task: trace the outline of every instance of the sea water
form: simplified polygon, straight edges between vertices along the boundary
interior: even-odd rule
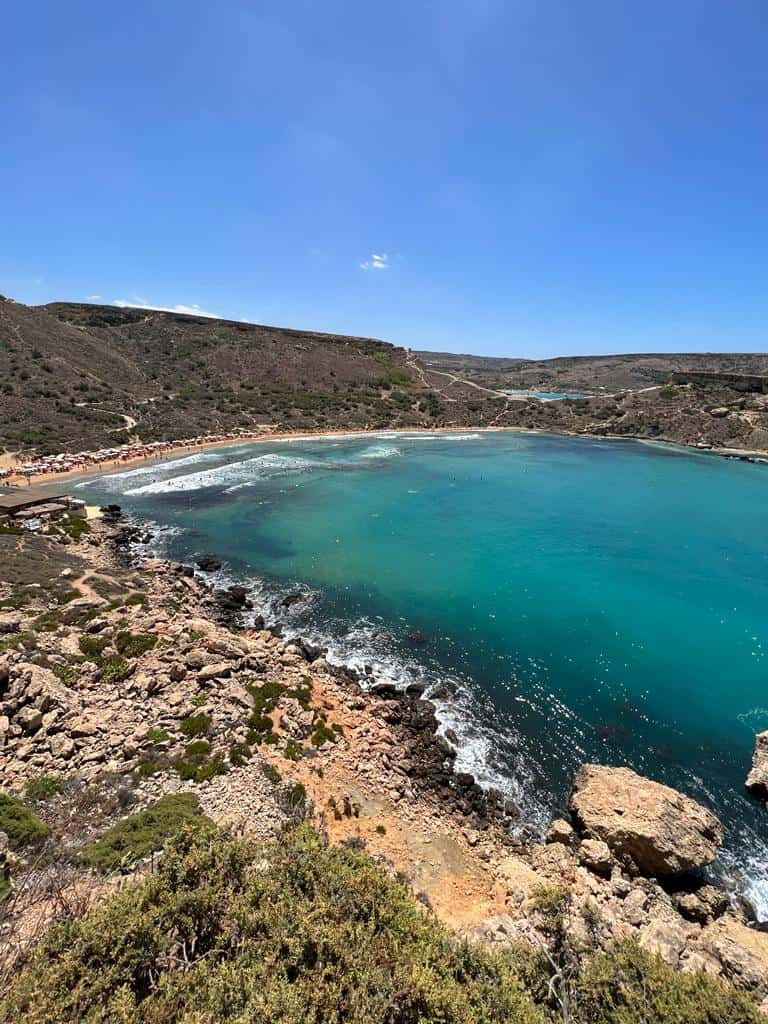
[[[461,740],[459,765],[501,789],[521,806],[521,826],[541,832],[552,814],[564,811],[573,772],[585,761],[626,765],[688,793],[722,817],[726,835],[720,874],[768,917],[768,812],[743,791],[756,733],[768,725],[768,468],[656,445],[508,432],[467,432],[270,442],[210,451],[99,478],[81,486],[89,502],[113,502],[166,528],[165,553],[183,560],[208,551],[226,559],[229,576],[250,581],[267,615],[288,617],[287,630],[330,644],[332,656],[402,684],[416,678],[440,694],[440,718]],[[297,590],[307,597],[287,611],[279,608],[280,597]]]

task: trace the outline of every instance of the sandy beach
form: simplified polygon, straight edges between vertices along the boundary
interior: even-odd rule
[[[278,441],[300,441],[326,438],[378,436],[384,434],[395,435],[450,433],[493,433],[502,430],[516,430],[519,428],[463,427],[425,428],[416,427],[407,429],[343,430],[292,433],[288,432],[264,434],[181,445],[166,452],[128,457],[61,472],[32,474],[28,477],[19,472],[0,485],[0,492],[18,493],[32,500],[38,495],[44,496],[53,490],[60,491],[64,483],[98,477],[102,474],[126,470],[148,463],[159,464],[174,460],[192,452]],[[0,466],[11,467],[17,464],[12,453],[4,453],[0,458]]]
[[[65,484],[97,477],[103,474],[128,470],[149,463],[161,464],[172,461],[192,452],[278,441],[294,441],[391,435],[487,433],[510,432],[533,434],[550,433],[534,428],[507,426],[502,427],[453,426],[435,428],[417,427],[397,429],[378,428],[374,430],[335,430],[311,432],[280,432],[189,443],[162,452],[123,457],[95,465],[91,464],[62,472],[36,473],[30,476],[19,472],[0,482],[0,496],[16,494],[32,501],[61,491]],[[724,458],[732,458],[763,462],[768,461],[768,451],[727,448],[705,448],[662,439],[650,439],[632,435],[590,434],[591,439],[611,441],[635,441],[671,447]],[[0,453],[0,469],[7,469],[19,464],[14,453]],[[582,433],[564,432],[561,436],[584,437]]]

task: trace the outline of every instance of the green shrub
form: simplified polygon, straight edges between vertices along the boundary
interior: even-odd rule
[[[100,838],[84,847],[81,852],[81,860],[87,865],[103,872],[132,867],[137,861],[162,847],[164,843],[189,825],[197,827],[209,824],[209,820],[201,814],[196,796],[190,792],[162,797],[145,810],[123,819],[106,831]]]
[[[8,835],[9,845],[12,850],[18,850],[35,843],[42,841],[49,833],[49,829],[20,798],[5,793],[0,793],[0,830]]]
[[[82,654],[91,659],[95,659],[100,657],[105,648],[110,644],[110,637],[100,636],[82,635],[79,640],[79,646]]]
[[[198,715],[191,715],[181,720],[179,728],[183,735],[189,738],[196,736],[202,736],[207,733],[211,723],[210,716],[203,714]]]
[[[68,536],[77,542],[83,535],[91,532],[91,527],[87,520],[77,517],[73,517],[66,520],[61,520],[57,522],[54,528],[57,532]]]
[[[127,606],[144,605],[148,603],[148,598],[146,594],[141,592],[135,592],[128,596],[123,603]]]
[[[228,773],[228,766],[218,753],[210,758],[211,744],[206,740],[195,740],[187,745],[183,757],[178,759],[174,762],[174,768],[184,781],[204,782],[215,776]]]
[[[282,780],[279,772],[269,761],[264,761],[262,765],[262,770],[267,779],[275,785],[278,785]]]
[[[167,848],[157,873],[104,900],[80,918],[54,926],[21,968],[10,978],[0,998],[0,1024],[66,1024],[106,1022],[117,1024],[384,1024],[553,1024],[564,1016],[547,1003],[550,968],[544,956],[518,945],[494,953],[460,940],[419,904],[409,889],[354,846],[330,847],[304,824],[277,842],[265,844],[233,839],[221,831],[184,830]],[[763,1020],[750,997],[705,974],[680,975],[655,956],[630,943],[587,955],[571,982],[568,1020],[580,1024],[756,1024]]]
[[[168,732],[161,728],[155,727],[151,727],[147,732],[145,738],[147,742],[154,744],[167,742],[171,738]]]
[[[111,658],[98,658],[95,663],[101,672],[102,682],[109,684],[121,681],[129,675],[131,671],[131,667],[125,658],[118,656]]]
[[[68,687],[73,687],[79,679],[80,671],[76,665],[69,663],[51,663],[50,669],[58,679]]]
[[[61,780],[59,776],[55,775],[41,775],[30,778],[27,782],[25,789],[25,800],[29,803],[35,803],[44,801],[58,794],[61,790]]]
[[[32,624],[33,628],[39,632],[54,632],[62,625],[62,612],[56,609],[52,609],[41,613],[34,619]]]
[[[229,770],[227,763],[222,759],[220,755],[216,755],[201,765],[197,770],[195,776],[195,781],[199,783],[207,781],[216,776],[227,774]]]
[[[81,918],[54,926],[25,965],[11,978],[0,1002],[1,1024],[64,1024],[110,1022],[117,1024],[168,1024],[202,1022],[257,1024],[544,1024],[549,1019],[522,990],[513,955],[491,954],[461,941],[420,908],[404,884],[391,878],[362,852],[343,847],[329,848],[315,832],[303,826],[280,842],[267,844],[184,832],[166,851],[157,874],[113,896]]]
[[[133,634],[127,631],[121,631],[116,635],[115,645],[119,653],[128,658],[137,658],[155,647],[157,641],[156,637],[149,634]]]
[[[284,795],[287,806],[291,809],[301,809],[305,808],[307,795],[305,786],[300,783],[295,783],[287,788]]]
[[[311,742],[313,746],[318,747],[322,746],[325,742],[331,742],[335,743],[337,739],[337,733],[333,728],[329,728],[326,722],[321,718],[317,724],[311,738]]]
[[[283,754],[286,759],[296,762],[302,757],[303,749],[301,745],[291,738],[288,738]]]
[[[598,953],[588,958],[574,980],[572,997],[574,1017],[578,1021],[618,1024],[636,1024],[641,1021],[651,1024],[758,1024],[766,1021],[748,996],[703,973],[681,974],[658,957],[640,948],[636,943],[627,942],[606,953]]]
[[[229,760],[231,764],[237,767],[241,766],[252,757],[252,752],[251,747],[246,744],[238,743],[233,743],[230,748],[229,753]]]

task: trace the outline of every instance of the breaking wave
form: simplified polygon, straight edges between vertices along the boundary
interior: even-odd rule
[[[236,487],[246,486],[260,479],[294,473],[300,473],[322,465],[306,459],[276,454],[265,454],[234,463],[229,463],[192,473],[168,477],[125,489],[123,493],[130,496],[137,496],[201,490],[205,488],[219,487],[228,493]]]

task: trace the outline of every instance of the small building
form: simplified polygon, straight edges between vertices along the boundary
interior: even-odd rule
[[[15,526],[31,525],[36,519],[43,525],[50,522],[55,522],[65,517],[85,518],[86,514],[85,502],[65,495],[23,500],[19,500],[19,496],[13,495],[0,496],[0,525]]]

